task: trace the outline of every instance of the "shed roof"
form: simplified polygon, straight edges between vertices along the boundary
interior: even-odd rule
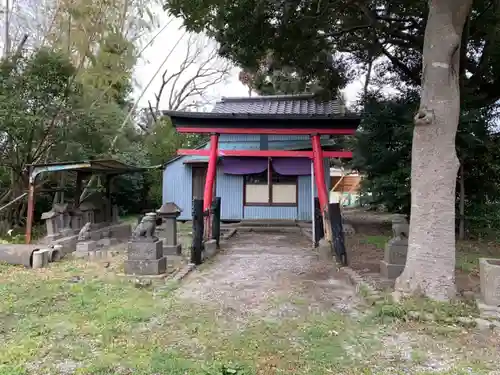
[[[147,171],[145,170],[158,168],[161,166],[148,167],[148,168],[132,166],[128,165],[117,160],[109,159],[105,160],[95,160],[83,161],[63,162],[59,162],[40,164],[31,164],[27,166],[32,168],[30,179],[31,181],[39,174],[43,172],[59,172],[63,171],[82,172],[86,172],[94,174],[112,174],[116,175],[123,174]]]

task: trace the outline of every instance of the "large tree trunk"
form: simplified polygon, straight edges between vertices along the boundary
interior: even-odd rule
[[[465,193],[464,168],[463,161],[460,165],[459,176],[459,217],[460,215],[459,222],[459,233],[458,231],[459,240],[465,240]]]
[[[408,252],[406,266],[402,274],[396,281],[396,289],[405,294],[422,294],[436,300],[446,300],[455,296],[455,218],[456,178],[459,165],[455,148],[455,138],[458,126],[460,107],[459,70],[461,34],[473,0],[428,0],[429,11],[424,40],[421,102],[419,110],[415,117],[412,151],[411,214]]]

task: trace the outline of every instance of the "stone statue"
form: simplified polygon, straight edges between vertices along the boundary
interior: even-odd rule
[[[155,241],[157,239],[154,235],[156,228],[156,213],[147,213],[141,220],[137,226],[134,230],[132,234],[132,238],[137,241],[138,240],[151,240]]]
[[[81,229],[79,232],[77,241],[86,241],[90,239],[91,222],[87,222]]]
[[[393,238],[401,240],[404,239],[408,239],[409,235],[409,225],[404,215],[395,215],[392,220],[392,226]]]

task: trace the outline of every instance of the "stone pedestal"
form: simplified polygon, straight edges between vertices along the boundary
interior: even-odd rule
[[[500,306],[500,259],[481,258],[479,259],[480,271],[480,282],[481,296],[483,301],[486,305],[493,306]]]
[[[382,276],[388,279],[395,279],[400,276],[405,266],[408,247],[408,239],[403,239],[393,238],[387,243],[385,248],[384,259],[380,263],[380,271]]]
[[[165,239],[163,242],[164,246],[163,247],[163,255],[181,255],[182,250],[181,245],[177,240],[177,217],[164,217],[165,225]]]
[[[163,242],[163,252],[164,256],[173,255],[181,255],[182,251],[181,246],[177,240],[177,219],[182,211],[175,203],[171,202],[167,202],[161,206],[157,213],[163,220],[165,224],[165,239]]]
[[[208,259],[212,257],[216,254],[217,250],[217,247],[216,240],[211,239],[213,240],[208,240],[204,242],[204,248],[203,255],[203,259]]]
[[[163,255],[163,249],[162,242],[156,239],[153,241],[133,241],[129,242],[127,256],[128,259],[125,261],[124,268],[125,274],[132,275],[141,275],[145,276],[156,275],[160,275],[166,273],[167,265],[167,260]]]

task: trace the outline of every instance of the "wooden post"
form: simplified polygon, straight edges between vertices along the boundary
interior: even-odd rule
[[[210,140],[210,150],[208,166],[204,192],[203,207],[203,211],[205,215],[206,232],[205,235],[207,239],[211,238],[211,209],[213,197],[214,184],[216,176],[217,161],[218,151],[218,142],[219,138],[218,134],[212,134]]]
[[[112,182],[114,175],[106,175],[105,192],[106,199],[107,205],[107,211],[105,214],[105,221],[107,222],[111,222],[112,220],[112,204],[111,200]]]
[[[318,245],[318,241],[316,241],[316,237],[318,230],[318,228],[316,224],[316,202],[317,198],[315,198],[314,191],[314,164],[312,160],[311,161],[311,196],[312,218],[312,230],[313,248],[316,248]]]
[[[217,249],[218,248],[220,247],[221,222],[220,224],[221,214],[221,199],[220,197],[216,197],[213,203],[213,211],[212,220],[213,218],[212,227],[212,240],[213,238],[216,242]]]
[[[76,177],[75,193],[74,202],[75,208],[78,208],[80,204],[80,196],[82,192],[83,176],[81,172],[77,172]]]
[[[28,197],[27,216],[26,226],[25,239],[25,244],[31,244],[32,227],[34,218],[35,194],[35,186],[36,176],[32,176],[33,168],[29,167],[28,177],[29,183]]]
[[[204,226],[203,204],[203,200],[199,199],[193,199],[192,210],[192,232],[191,259],[191,263],[198,265],[202,263],[203,240]]]
[[[314,198],[313,213],[314,211],[314,225],[316,229],[314,233],[313,240],[314,238],[314,247],[318,247],[319,243],[319,242],[324,236],[324,231],[323,218],[318,198]]]
[[[332,230],[333,236],[333,245],[335,252],[337,262],[343,266],[347,266],[347,254],[346,252],[344,235],[342,223],[342,219],[340,205],[339,203],[330,203],[329,206],[329,212]]]

